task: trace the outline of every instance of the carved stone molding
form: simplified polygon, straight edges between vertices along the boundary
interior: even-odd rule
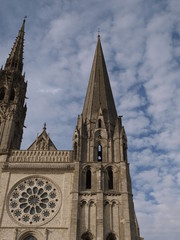
[[[84,191],[85,192],[80,192],[79,195],[84,196],[92,196],[98,194],[96,192],[92,192]]]
[[[75,168],[75,164],[73,163],[67,163],[69,164],[63,163],[42,163],[44,164],[40,163],[21,163],[23,162],[15,163],[11,163],[5,162],[3,166],[3,170],[16,169],[50,169],[67,170],[74,170]]]
[[[119,192],[105,192],[104,195],[107,196],[120,196],[122,194]]]

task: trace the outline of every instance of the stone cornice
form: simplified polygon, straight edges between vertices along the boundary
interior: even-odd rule
[[[4,171],[14,169],[40,169],[38,170],[45,169],[49,169],[66,170],[74,170],[75,168],[75,164],[73,163],[27,163],[21,162],[15,163],[9,162],[11,163],[6,162],[5,164],[4,162],[3,169]]]

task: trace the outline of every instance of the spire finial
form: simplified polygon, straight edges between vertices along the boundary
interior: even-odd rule
[[[43,131],[46,131],[46,121],[44,124]]]
[[[27,16],[24,16],[24,18],[23,22],[25,22],[27,18]]]
[[[98,28],[98,38],[100,38],[100,28]]]

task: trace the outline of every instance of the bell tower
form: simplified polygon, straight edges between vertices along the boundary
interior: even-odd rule
[[[102,240],[102,239],[109,240],[121,239],[122,240],[138,240],[142,239],[140,236],[134,208],[129,167],[127,156],[127,139],[125,130],[122,124],[121,117],[118,117],[113,97],[105,61],[101,44],[100,36],[98,34],[98,39],[92,67],[86,96],[82,113],[78,118],[73,140],[73,153],[75,161],[79,162],[79,193],[77,229],[77,239],[89,240],[93,239]]]
[[[0,69],[0,152],[2,153],[7,152],[11,149],[20,149],[26,112],[26,105],[24,104],[26,92],[27,83],[25,81],[25,75],[26,74],[22,75],[23,65],[23,56],[24,40],[24,36],[25,18],[23,23],[16,39],[13,47],[10,54],[6,61],[5,67]]]

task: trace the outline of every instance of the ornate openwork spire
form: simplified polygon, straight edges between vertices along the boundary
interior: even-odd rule
[[[16,39],[14,43],[14,45],[8,58],[5,65],[5,70],[16,71],[20,71],[20,73],[22,73],[23,65],[23,56],[24,40],[24,36],[25,20],[26,16],[23,21],[23,23]]]
[[[99,112],[100,107],[101,108],[106,121],[110,121],[113,125],[114,124],[117,117],[117,114],[115,106],[111,88],[109,80],[108,74],[104,57],[99,34],[98,35],[98,39],[95,53],[91,72],[87,91],[82,114],[83,115],[83,119],[91,120],[96,119]]]

